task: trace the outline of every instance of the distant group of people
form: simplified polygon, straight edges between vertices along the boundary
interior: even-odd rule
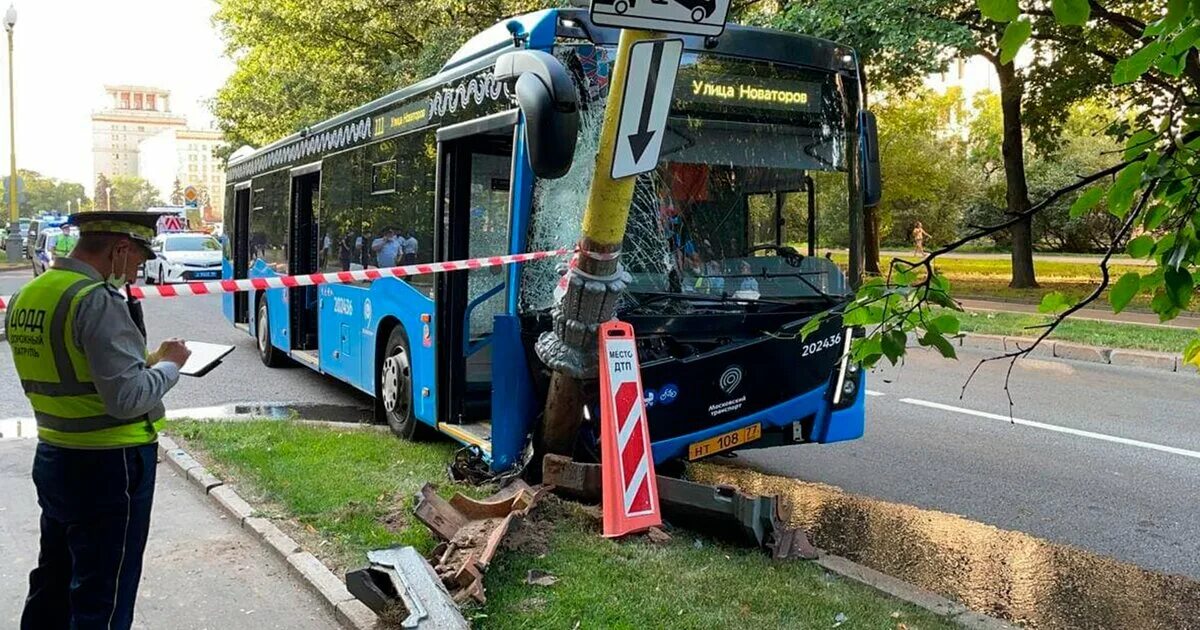
[[[354,266],[382,268],[415,264],[420,246],[413,229],[398,230],[392,227],[386,227],[378,237],[366,233],[359,235],[352,232],[346,232],[338,242],[338,262],[341,271],[349,271]],[[326,256],[333,248],[333,237],[327,234],[323,243],[322,256],[322,269]]]

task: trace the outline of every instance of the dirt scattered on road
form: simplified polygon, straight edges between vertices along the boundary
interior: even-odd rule
[[[976,611],[1017,622],[1031,628],[1127,628],[1162,629],[1195,628],[1200,617],[1200,583],[1183,577],[1164,575],[1065,545],[1055,544],[1023,533],[998,529],[960,516],[852,495],[832,486],[763,474],[746,468],[712,464],[692,465],[688,477],[703,483],[732,485],[751,493],[783,496],[790,515],[790,525],[806,529],[818,547],[956,600]]]

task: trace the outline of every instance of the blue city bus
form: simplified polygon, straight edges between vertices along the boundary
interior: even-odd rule
[[[730,25],[720,37],[687,37],[658,168],[637,178],[621,262],[631,278],[615,314],[636,329],[655,462],[700,458],[742,448],[858,439],[864,431],[864,375],[847,359],[852,329],[843,327],[839,312],[850,300],[861,269],[861,212],[879,195],[874,119],[862,106],[862,75],[855,52],[832,42],[776,31]],[[341,271],[570,247],[578,240],[619,31],[594,25],[584,9],[556,9],[522,15],[479,33],[455,53],[434,76],[259,149],[239,151],[227,168],[224,278],[239,278]],[[254,338],[266,366],[297,363],[343,381],[374,398],[377,417],[404,438],[437,432],[476,448],[494,472],[508,469],[522,461],[546,401],[550,372],[537,353],[537,340],[551,329],[566,259],[399,279],[251,292],[224,296],[224,314]],[[513,54],[528,54],[559,101],[540,105],[520,95],[521,81],[513,82]],[[848,274],[816,249],[821,224],[849,233],[851,260]],[[598,391],[591,384],[580,430],[579,452],[598,453]],[[822,324],[805,337],[799,330],[820,313]],[[569,110],[571,125],[545,120]],[[557,155],[571,161],[545,167]]]

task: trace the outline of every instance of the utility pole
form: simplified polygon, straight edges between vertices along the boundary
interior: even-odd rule
[[[631,279],[619,263],[636,177],[611,178],[631,49],[635,43],[653,38],[654,32],[624,28],[620,35],[613,71],[609,82],[610,90],[601,129],[596,165],[583,218],[577,268],[568,269],[568,290],[554,313],[553,330],[540,338],[535,347],[540,358],[553,369],[543,418],[541,446],[546,453],[570,455],[578,433],[584,403],[583,380],[596,378],[598,366],[597,326],[613,317],[616,301]]]
[[[5,15],[4,22],[7,35],[9,59],[10,135],[10,175],[7,189],[9,216],[9,230],[7,248],[8,261],[12,263],[17,262],[24,258],[24,253],[21,249],[22,239],[19,228],[18,193],[20,189],[17,168],[15,148],[15,102],[14,89],[13,36],[17,17],[17,13],[14,6],[10,5]]]

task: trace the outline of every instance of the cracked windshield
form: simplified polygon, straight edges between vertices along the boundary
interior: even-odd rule
[[[782,302],[844,295],[848,290],[843,271],[830,259],[817,253],[816,246],[822,213],[844,225],[848,202],[844,96],[833,76],[776,64],[750,64],[716,56],[685,54],[677,77],[674,102],[657,168],[637,178],[623,250],[623,266],[633,276],[630,291],[633,301],[653,296],[676,296],[698,308],[728,301]],[[539,181],[535,194],[531,233],[535,248],[575,242],[594,164],[583,158],[595,157],[613,50],[598,45],[561,48],[558,55],[572,69],[586,99],[575,166],[563,179]],[[536,310],[552,304],[556,270],[552,264],[530,264],[523,290],[523,307]]]

